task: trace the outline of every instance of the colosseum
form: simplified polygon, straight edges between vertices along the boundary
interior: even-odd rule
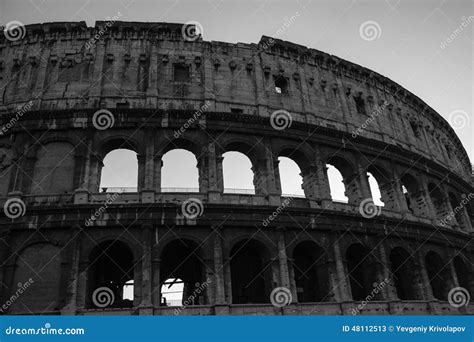
[[[474,291],[473,244],[474,190],[471,165],[467,153],[449,123],[414,94],[376,72],[312,48],[265,36],[256,44],[205,41],[193,25],[182,24],[97,21],[91,28],[84,22],[57,22],[25,26],[19,37],[0,37],[1,132],[0,137],[0,203],[3,208],[0,219],[0,312],[6,314],[107,315],[405,315],[474,314],[474,306],[468,302]],[[138,183],[129,191],[116,191],[100,187],[104,156],[117,149],[129,149],[137,154]],[[196,157],[199,190],[162,188],[163,156],[175,149],[187,150]],[[223,154],[234,151],[243,154],[252,162],[253,192],[228,191],[223,184]],[[291,158],[300,168],[304,197],[282,195],[279,157]],[[327,169],[335,168],[341,176],[347,201],[334,200]],[[176,304],[165,300],[164,291],[177,283],[182,285],[182,297]],[[369,174],[378,182],[382,204],[376,205],[368,182]]]

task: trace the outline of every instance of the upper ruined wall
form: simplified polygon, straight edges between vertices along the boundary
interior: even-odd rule
[[[420,154],[458,172],[465,179],[470,180],[471,166],[466,152],[453,130],[443,118],[420,99],[389,79],[368,69],[328,54],[302,46],[264,36],[258,44],[207,42],[200,38],[193,41],[183,39],[181,24],[97,21],[94,27],[87,27],[85,22],[63,22],[29,25],[25,27],[25,37],[13,42],[0,36],[0,112],[13,114],[20,106],[33,101],[27,110],[50,109],[73,109],[107,107],[182,109],[198,108],[207,100],[212,104],[208,110],[263,116],[269,116],[275,109],[284,109],[290,112],[293,120],[330,127],[350,133],[396,145]],[[174,72],[175,65],[186,66],[190,72],[187,81],[178,81]],[[282,81],[287,88],[281,93],[275,92],[275,80]]]

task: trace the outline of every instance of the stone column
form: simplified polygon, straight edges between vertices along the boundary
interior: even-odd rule
[[[74,157],[75,161],[74,164],[73,185],[73,189],[76,189],[81,188],[85,178],[85,169],[86,159],[85,155],[81,154],[76,154]]]
[[[424,299],[428,301],[431,301],[435,299],[433,294],[429,277],[426,267],[426,264],[422,254],[420,251],[417,251],[415,256],[414,259],[417,266],[420,269],[422,281],[423,285],[422,286],[421,293],[423,293]]]
[[[88,279],[88,273],[89,263],[86,261],[80,261],[79,264],[78,273],[77,296],[76,301],[78,310],[84,309],[91,302],[91,298],[92,292],[96,289],[89,288],[87,283]]]
[[[399,210],[403,213],[408,213],[409,209],[406,201],[405,196],[402,190],[402,184],[400,178],[396,176],[393,180],[391,184],[392,184],[393,192],[395,199],[396,199]]]
[[[142,273],[141,286],[141,302],[139,306],[140,307],[139,311],[140,315],[152,315],[153,313],[152,293],[153,285],[153,278],[152,255],[152,247],[151,245],[153,237],[153,230],[151,226],[147,225],[147,226],[142,227],[142,248],[141,269]]]
[[[90,156],[90,165],[88,179],[89,179],[88,184],[88,191],[92,193],[96,193],[101,191],[100,187],[100,183],[101,171],[104,165],[103,164],[102,159],[99,155],[94,154]]]
[[[224,305],[226,302],[225,279],[223,257],[221,231],[218,227],[214,227],[214,244],[213,248],[214,264],[214,284],[215,292],[214,305]]]
[[[278,259],[279,263],[280,285],[278,286],[284,287],[291,291],[292,295],[292,302],[297,302],[297,294],[296,287],[291,286],[288,264],[286,249],[284,229],[282,228],[278,228],[279,232],[278,233]]]
[[[154,166],[153,169],[153,187],[157,192],[161,192],[161,174],[163,165],[162,156],[164,155],[159,154],[152,156],[152,161]]]
[[[385,280],[388,280],[388,283],[386,283],[382,290],[384,295],[384,299],[389,300],[397,300],[398,298],[394,280],[393,275],[390,268],[390,264],[387,257],[387,253],[384,245],[381,243],[378,248],[381,262],[383,279],[382,280],[385,284]]]
[[[137,192],[140,192],[145,186],[145,171],[146,159],[146,155],[141,154],[137,154],[138,166],[138,177]]]
[[[153,307],[159,307],[161,304],[161,284],[160,273],[161,259],[153,257],[151,261],[152,265],[153,272],[152,273],[152,303]]]
[[[339,238],[337,235],[332,238],[333,242],[333,248],[335,264],[335,272],[337,276],[337,288],[339,295],[339,301],[352,301],[352,295],[349,280],[346,275],[345,264],[345,258],[342,254],[340,249]]]
[[[79,268],[81,256],[80,255],[80,250],[82,235],[82,230],[80,227],[76,227],[76,229],[72,229],[71,236],[72,241],[71,246],[70,262],[66,264],[68,266],[67,270],[64,270],[67,275],[67,280],[66,284],[67,288],[65,295],[64,302],[65,304],[61,311],[61,315],[72,315],[76,314],[77,306],[77,301],[79,278]]]

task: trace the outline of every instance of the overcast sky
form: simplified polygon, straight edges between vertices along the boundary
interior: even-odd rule
[[[4,24],[15,19],[25,24],[55,21],[86,21],[90,27],[97,20],[103,20],[121,13],[120,20],[129,21],[173,22],[182,23],[192,20],[200,22],[204,29],[203,39],[231,42],[257,43],[262,35],[275,36],[277,32],[291,16],[298,15],[278,38],[317,49],[340,57],[369,68],[386,76],[403,86],[426,102],[446,119],[456,120],[456,131],[473,162],[474,156],[473,129],[473,37],[474,21],[471,1],[452,0],[446,1],[419,1],[393,0],[361,1],[339,0],[317,1],[238,1],[200,0],[163,1],[149,0],[124,1],[96,0],[92,1],[76,0],[0,0],[0,21]],[[376,39],[369,40],[362,39],[359,29],[366,21],[375,21],[380,28]],[[447,42],[449,36],[454,38]]]

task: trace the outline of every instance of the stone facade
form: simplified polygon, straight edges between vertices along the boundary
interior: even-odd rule
[[[115,22],[92,46],[88,44],[106,23],[98,21],[93,29],[81,22],[27,25],[25,38],[19,41],[0,40],[1,135],[0,140],[0,199],[2,204],[14,199],[22,201],[25,209],[20,217],[0,217],[1,303],[11,303],[4,311],[13,314],[43,313],[80,314],[176,314],[176,308],[164,306],[160,290],[164,281],[173,277],[185,280],[185,298],[192,298],[192,303],[179,310],[179,314],[442,314],[474,313],[472,305],[456,308],[447,301],[450,290],[460,286],[474,294],[473,246],[474,198],[470,163],[466,152],[449,124],[424,102],[389,79],[360,66],[313,49],[263,36],[259,45],[183,40],[180,24]],[[118,148],[129,148],[138,154],[138,185],[134,193],[106,194],[99,189],[102,160],[107,153]],[[169,193],[161,190],[162,155],[179,147],[195,154],[199,172],[199,193]],[[255,196],[223,192],[222,153],[236,150],[250,157],[254,174]],[[301,169],[305,198],[282,199],[278,161],[280,155],[293,159]],[[117,298],[123,285],[133,279],[134,301],[119,300],[104,309],[90,301],[96,288],[109,285]],[[332,202],[326,165],[334,165],[343,176],[348,203]],[[363,215],[362,206],[371,195],[366,172],[370,172],[379,182],[384,208],[372,206],[377,215]],[[269,304],[274,288],[288,289],[290,302],[282,307]],[[274,129],[272,113],[284,109],[289,123],[285,129]],[[183,213],[183,204],[191,199],[202,206],[196,218]],[[110,127],[98,130],[94,114],[106,108]],[[30,278],[34,281],[24,295],[12,300],[18,288]]]

